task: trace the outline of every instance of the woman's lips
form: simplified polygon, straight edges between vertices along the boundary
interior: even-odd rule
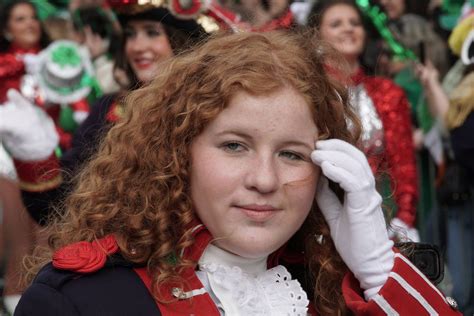
[[[134,62],[133,62],[136,68],[141,69],[141,70],[150,68],[153,64],[153,61],[149,60],[141,59],[136,59],[138,60],[134,60]]]
[[[275,215],[276,215],[279,210],[280,212],[280,209],[274,207],[269,205],[260,205],[253,204],[249,205],[239,205],[235,207],[245,214],[246,216],[254,221],[261,222],[267,221]]]

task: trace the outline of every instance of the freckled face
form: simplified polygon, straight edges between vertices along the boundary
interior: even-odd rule
[[[291,88],[283,88],[268,95],[256,96],[240,91],[233,96],[228,107],[219,114],[192,143],[191,150],[192,165],[191,170],[191,195],[198,216],[216,239],[215,244],[219,247],[243,257],[252,258],[264,257],[275,251],[294,235],[306,218],[312,206],[320,170],[310,161],[310,154],[317,139],[317,129],[308,105],[303,96]]]

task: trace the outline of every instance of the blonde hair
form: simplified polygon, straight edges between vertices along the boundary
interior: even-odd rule
[[[193,244],[190,225],[195,218],[189,184],[190,160],[190,143],[228,104],[235,91],[241,90],[256,95],[265,94],[285,86],[290,86],[300,93],[309,104],[315,123],[323,138],[339,138],[354,144],[358,137],[360,125],[355,115],[349,108],[346,88],[326,75],[326,62],[335,58],[331,49],[323,46],[314,33],[288,33],[280,31],[260,34],[244,33],[217,36],[194,50],[170,61],[159,76],[150,84],[131,93],[126,100],[126,115],[107,134],[98,153],[79,176],[76,190],[67,198],[64,216],[50,225],[49,254],[29,270],[33,273],[51,257],[51,252],[70,243],[85,240],[90,241],[113,233],[119,241],[121,254],[130,261],[148,265],[154,284],[158,286],[175,278],[180,268],[195,264],[178,257],[175,263],[168,259]],[[301,231],[294,237],[303,239],[308,246],[304,251],[307,264],[313,277],[314,303],[320,314],[333,315],[346,311],[341,292],[341,284],[346,268],[336,251],[329,235],[329,228],[315,205]],[[318,243],[314,235],[322,235],[324,242]],[[352,131],[348,128],[349,121]]]

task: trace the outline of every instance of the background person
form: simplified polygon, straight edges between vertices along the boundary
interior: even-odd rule
[[[121,88],[114,78],[114,62],[113,58],[117,53],[118,48],[120,41],[120,35],[115,27],[115,23],[111,18],[111,12],[107,11],[99,6],[89,6],[76,9],[72,14],[73,35],[75,40],[88,48],[94,67],[97,78],[100,78],[99,83],[101,90],[104,94],[108,94],[118,92]]]
[[[22,59],[25,54],[37,54],[41,49],[46,47],[49,43],[48,39],[42,28],[40,21],[39,22],[35,8],[29,1],[22,0],[18,1],[12,1],[2,6],[0,12],[0,54],[1,68],[0,79],[3,83],[0,87],[0,103],[6,102],[6,92],[11,88],[19,90],[20,86],[20,80],[24,73],[24,65]]]
[[[400,238],[407,237],[412,240],[419,241],[420,237],[416,228],[417,178],[415,156],[412,140],[412,129],[408,102],[402,89],[397,86],[390,80],[385,78],[366,75],[364,67],[361,60],[365,45],[366,36],[361,13],[354,1],[348,0],[325,1],[321,0],[314,6],[310,15],[309,25],[318,29],[322,39],[329,43],[342,54],[348,64],[351,77],[350,89],[351,101],[362,123],[362,146],[374,172],[379,178],[379,190],[388,200],[393,196],[396,214],[391,223]]]

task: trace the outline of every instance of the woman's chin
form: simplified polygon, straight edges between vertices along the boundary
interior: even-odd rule
[[[253,243],[248,244],[250,245],[229,245],[225,243],[221,243],[217,242],[216,245],[220,248],[234,254],[244,258],[251,259],[257,259],[269,256],[272,253],[278,249],[279,247],[275,249],[271,248],[271,249],[266,245],[260,245]]]

